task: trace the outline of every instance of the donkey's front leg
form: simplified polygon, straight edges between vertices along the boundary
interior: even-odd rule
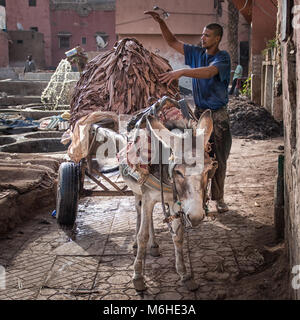
[[[184,232],[184,227],[180,219],[174,219],[172,222],[172,228],[174,232],[172,236],[175,249],[176,261],[176,267],[177,273],[181,276],[181,280],[183,284],[187,287],[188,290],[193,291],[197,290],[198,288],[198,284],[192,279],[190,274],[187,273],[186,268],[184,262],[183,248]]]
[[[156,257],[160,256],[159,246],[156,240],[155,233],[153,218],[153,214],[151,214],[150,232],[150,252],[151,256]]]
[[[141,219],[141,212],[142,200],[142,196],[135,194],[135,206],[137,214],[136,221],[136,229],[135,238],[133,246],[133,252],[135,257],[137,253],[137,246],[138,248],[137,241],[137,236],[140,229]]]
[[[144,194],[142,199],[141,218],[141,225],[137,237],[137,246],[138,244],[136,259],[135,257],[134,268],[133,283],[136,290],[139,291],[143,291],[147,289],[144,283],[143,272],[143,261],[145,256],[147,244],[149,239],[149,227],[151,223],[151,217],[153,209],[155,202],[146,194]]]

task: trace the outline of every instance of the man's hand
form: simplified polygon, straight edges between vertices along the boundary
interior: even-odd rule
[[[163,83],[167,83],[168,87],[171,83],[171,82],[178,79],[182,76],[183,76],[184,70],[184,69],[179,69],[179,70],[167,72],[159,75],[160,81]]]
[[[174,49],[178,52],[182,54],[184,54],[184,43],[178,40],[171,32],[165,22],[160,16],[157,12],[153,11],[145,11],[144,14],[147,14],[151,16],[155,21],[159,23],[159,26],[161,30],[162,34],[168,45]]]
[[[144,14],[148,14],[151,15],[154,20],[159,23],[163,21],[159,14],[157,12],[153,11],[145,11]]]

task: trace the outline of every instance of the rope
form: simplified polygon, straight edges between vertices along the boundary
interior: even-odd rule
[[[187,249],[187,253],[189,261],[191,276],[192,279],[194,279],[194,273],[192,263],[190,251],[192,250],[190,250],[189,239],[189,235],[186,228],[184,228],[185,233],[186,233]]]

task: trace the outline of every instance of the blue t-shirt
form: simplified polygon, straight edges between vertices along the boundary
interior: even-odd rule
[[[185,64],[190,66],[192,68],[207,67],[212,65],[217,67],[219,72],[217,75],[209,79],[198,79],[194,78],[192,79],[194,99],[196,106],[206,109],[208,108],[214,110],[221,108],[223,106],[227,105],[228,101],[228,88],[230,81],[230,76],[231,66],[230,57],[227,51],[220,51],[214,55],[208,55],[205,49],[198,46],[184,44]]]

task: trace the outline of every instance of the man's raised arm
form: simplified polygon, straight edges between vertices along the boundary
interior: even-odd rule
[[[163,36],[168,45],[180,53],[184,55],[184,43],[178,40],[171,32],[163,19],[161,19],[161,18],[157,12],[151,11],[145,11],[144,14],[148,14],[152,16],[154,20],[158,22]]]

